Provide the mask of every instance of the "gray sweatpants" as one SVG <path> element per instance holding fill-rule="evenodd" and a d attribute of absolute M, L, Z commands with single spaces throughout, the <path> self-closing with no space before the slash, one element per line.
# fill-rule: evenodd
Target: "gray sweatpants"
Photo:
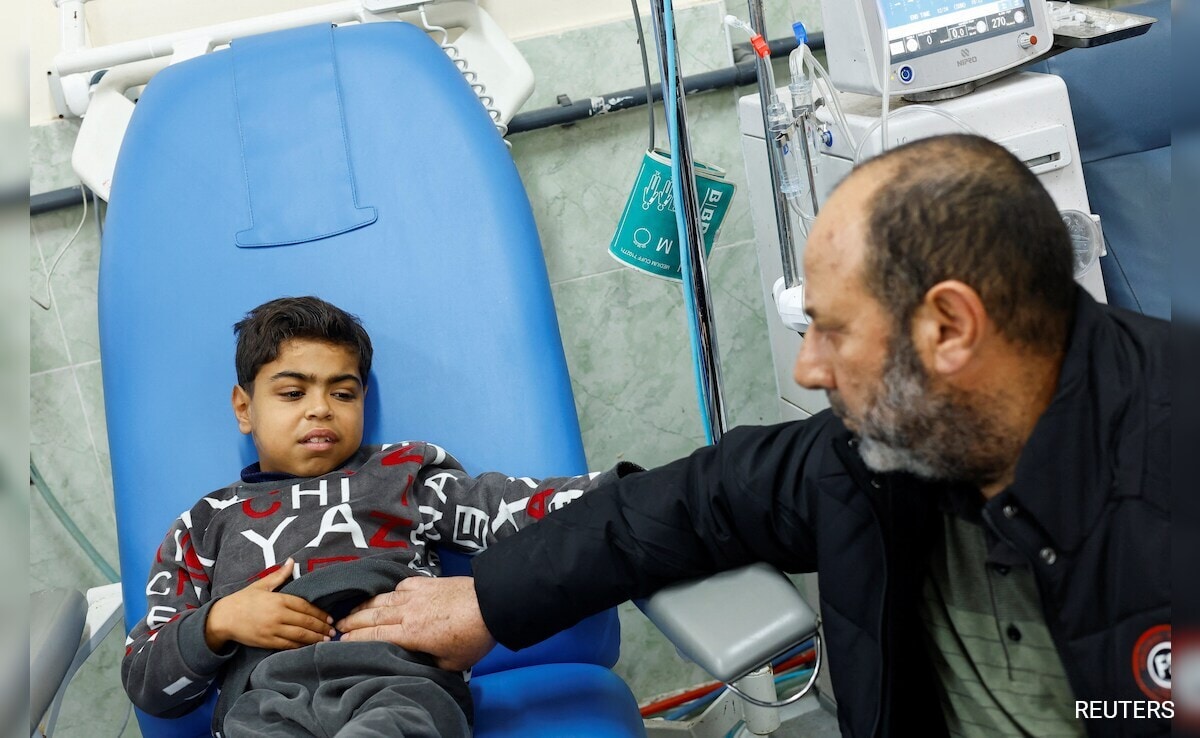
<path fill-rule="evenodd" d="M 224 718 L 223 735 L 227 738 L 312 735 L 322 738 L 360 736 L 402 736 L 406 738 L 469 738 L 471 731 L 468 715 L 471 709 L 469 689 L 460 674 L 444 671 L 392 644 L 377 642 L 332 642 L 274 653 L 261 661 L 251 673 L 248 689 L 237 698 Z"/>

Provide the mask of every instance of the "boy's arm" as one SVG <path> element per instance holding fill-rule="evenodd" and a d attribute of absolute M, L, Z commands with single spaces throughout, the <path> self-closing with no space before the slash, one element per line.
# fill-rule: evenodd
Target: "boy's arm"
<path fill-rule="evenodd" d="M 148 614 L 129 634 L 122 670 L 122 681 L 133 703 L 147 713 L 161 717 L 178 717 L 196 708 L 202 702 L 225 662 L 233 656 L 238 644 L 280 650 L 327 641 L 333 636 L 332 617 L 299 597 L 274 591 L 292 577 L 292 559 L 265 571 L 252 584 L 218 599 L 210 598 L 211 561 L 196 552 L 186 518 L 178 520 L 160 546 L 147 588 Z"/>
<path fill-rule="evenodd" d="M 205 624 L 213 602 L 210 598 L 211 561 L 204 558 L 197 552 L 189 515 L 177 519 L 160 546 L 147 585 L 147 615 L 129 632 L 122 667 L 122 682 L 132 702 L 146 713 L 161 717 L 179 717 L 200 705 L 223 663 L 233 655 L 233 647 L 216 652 L 209 648 L 205 639 Z"/>
<path fill-rule="evenodd" d="M 471 477 L 449 456 L 445 464 L 423 468 L 414 485 L 423 499 L 421 506 L 421 528 L 429 529 L 428 538 L 467 552 L 480 552 L 497 540 L 512 534 L 577 499 L 590 490 L 633 472 L 642 471 L 641 467 L 629 462 L 622 462 L 608 471 L 570 477 L 551 477 L 539 480 L 526 477 L 515 478 L 494 471 Z"/>

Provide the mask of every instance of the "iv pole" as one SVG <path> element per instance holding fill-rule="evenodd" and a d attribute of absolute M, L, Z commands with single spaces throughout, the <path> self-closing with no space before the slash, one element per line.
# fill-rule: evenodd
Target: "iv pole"
<path fill-rule="evenodd" d="M 678 58 L 673 69 L 669 69 L 666 52 L 668 37 L 664 22 L 665 3 L 672 0 L 651 0 L 652 19 L 659 53 L 660 77 L 664 101 L 669 101 L 668 78 L 673 77 L 677 94 L 674 107 L 665 103 L 665 114 L 674 125 L 673 129 L 678 137 L 679 166 L 683 174 L 679 192 L 683 205 L 682 211 L 686 232 L 680 234 L 681 245 L 691 262 L 690 283 L 683 288 L 692 292 L 697 321 L 699 341 L 701 406 L 708 419 L 714 443 L 719 440 L 727 428 L 722 390 L 722 383 L 716 332 L 702 231 L 700 227 L 698 196 L 694 174 L 690 136 L 688 131 L 682 74 Z M 673 26 L 670 39 L 673 47 L 678 48 Z M 673 127 L 667 126 L 669 135 Z"/>
<path fill-rule="evenodd" d="M 723 402 L 721 376 L 703 236 L 700 226 L 698 200 L 686 114 L 681 71 L 677 56 L 671 70 L 666 52 L 669 31 L 673 48 L 678 48 L 673 30 L 665 27 L 665 4 L 672 0 L 651 0 L 652 19 L 659 52 L 661 82 L 668 124 L 668 135 L 675 134 L 672 148 L 678 152 L 678 161 L 671 162 L 682 174 L 677 185 L 677 203 L 682 202 L 681 247 L 687 249 L 685 257 L 690 259 L 690 281 L 683 287 L 693 295 L 699 345 L 701 406 L 709 421 L 713 444 L 719 440 L 727 428 Z M 779 728 L 780 718 L 777 708 L 795 701 L 808 692 L 808 688 L 784 702 L 777 702 L 773 672 L 769 663 L 736 680 L 729 693 L 738 695 L 741 703 L 737 711 L 724 710 L 726 716 L 739 714 L 753 733 L 764 736 Z M 772 165 L 772 180 L 777 199 L 776 208 L 782 207 L 781 236 L 786 232 L 786 204 L 779 190 L 776 171 Z M 762 0 L 749 0 L 752 23 L 762 29 Z M 737 572 L 735 578 L 724 584 L 746 592 L 748 572 Z M 758 71 L 761 99 L 766 100 L 767 75 L 760 57 Z M 705 581 L 680 584 L 673 587 L 676 592 L 705 587 Z M 673 80 L 678 93 L 673 106 L 668 91 L 668 79 Z M 765 108 L 764 104 L 764 131 L 768 131 Z M 790 247 L 791 241 L 789 236 L 783 243 Z M 651 600 L 661 597 L 661 593 L 653 596 Z M 792 272 L 796 272 L 793 259 Z"/>
<path fill-rule="evenodd" d="M 668 101 L 668 78 L 673 76 L 678 94 L 674 106 L 665 103 L 665 113 L 673 124 L 678 138 L 679 164 L 683 173 L 680 191 L 686 233 L 681 234 L 681 248 L 685 249 L 692 265 L 690 283 L 683 286 L 693 294 L 699 341 L 701 407 L 712 430 L 713 442 L 718 441 L 727 428 L 715 325 L 703 238 L 700 226 L 697 190 L 694 178 L 690 136 L 688 130 L 681 69 L 677 58 L 674 69 L 669 69 L 666 53 L 667 33 L 664 21 L 665 3 L 672 0 L 651 0 L 652 20 L 659 52 L 660 78 L 664 101 Z M 785 288 L 800 285 L 800 273 L 792 247 L 793 236 L 786 198 L 781 189 L 779 152 L 768 146 L 769 171 L 780 246 Z M 756 56 L 756 68 L 760 100 L 771 99 L 767 69 L 770 59 Z M 762 0 L 748 0 L 750 25 L 761 32 L 765 25 Z M 767 108 L 764 101 L 762 110 L 764 132 L 770 132 Z M 673 26 L 670 30 L 672 44 L 678 48 Z"/>

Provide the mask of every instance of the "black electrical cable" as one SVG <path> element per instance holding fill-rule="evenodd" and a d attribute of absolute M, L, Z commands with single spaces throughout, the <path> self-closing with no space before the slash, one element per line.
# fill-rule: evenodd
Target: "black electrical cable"
<path fill-rule="evenodd" d="M 640 17 L 640 12 L 637 0 L 631 0 L 634 21 L 637 33 L 647 100 L 652 101 L 652 85 L 650 75 L 648 59 L 642 23 Z M 652 151 L 655 147 L 655 117 L 654 106 L 651 101 L 648 105 L 649 114 L 648 119 L 649 140 L 647 150 Z"/>

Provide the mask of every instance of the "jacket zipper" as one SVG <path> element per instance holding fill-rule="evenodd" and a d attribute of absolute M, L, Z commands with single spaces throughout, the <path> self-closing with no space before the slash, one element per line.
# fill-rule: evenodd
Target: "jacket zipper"
<path fill-rule="evenodd" d="M 885 683 L 888 679 L 889 667 L 885 646 L 887 635 L 885 628 L 886 613 L 889 605 L 889 591 L 888 540 L 876 505 L 873 501 L 869 506 L 875 518 L 876 526 L 883 554 L 883 564 L 882 569 L 884 578 L 881 605 L 879 609 L 877 625 L 877 632 L 880 636 L 880 656 L 879 661 L 881 668 L 879 690 L 878 694 L 879 700 L 874 723 L 869 735 L 873 737 L 879 735 L 879 730 L 882 718 Z M 871 493 L 864 490 L 870 500 Z"/>
<path fill-rule="evenodd" d="M 882 554 L 882 568 L 883 576 L 882 601 L 878 614 L 876 630 L 880 639 L 879 655 L 880 671 L 880 680 L 877 692 L 877 706 L 875 720 L 868 735 L 873 738 L 878 735 L 883 711 L 884 684 L 888 670 L 885 657 L 884 644 L 886 637 L 884 625 L 888 604 L 889 575 L 887 538 L 878 508 L 879 500 L 875 499 L 870 488 L 870 479 L 875 478 L 868 470 L 866 486 L 859 481 L 861 475 L 861 460 L 857 453 L 853 439 L 848 439 L 845 444 L 850 458 L 842 457 L 842 461 L 855 484 L 868 499 L 868 504 L 875 521 L 875 527 L 880 543 Z M 839 445 L 834 444 L 835 451 L 841 456 Z M 856 467 L 855 460 L 860 464 Z M 883 492 L 881 486 L 878 491 Z"/>

